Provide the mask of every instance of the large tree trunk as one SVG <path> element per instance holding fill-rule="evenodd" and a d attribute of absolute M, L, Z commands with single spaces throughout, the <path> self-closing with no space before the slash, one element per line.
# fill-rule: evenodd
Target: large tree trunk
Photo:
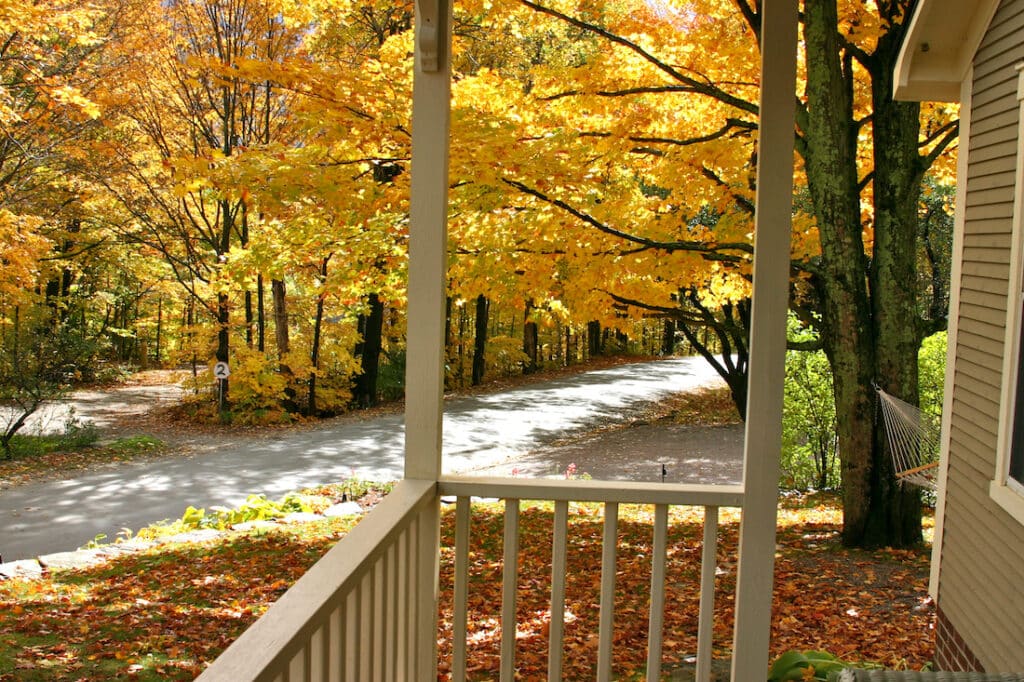
<path fill-rule="evenodd" d="M 874 381 L 906 387 L 916 397 L 916 390 L 916 351 L 915 310 L 906 308 L 896 289 L 913 298 L 915 288 L 913 249 L 916 222 L 905 223 L 906 206 L 893 204 L 891 194 L 903 179 L 889 176 L 888 163 L 899 163 L 908 141 L 889 138 L 884 131 L 893 124 L 879 120 L 891 112 L 874 111 L 876 145 L 899 147 L 882 151 L 881 167 L 875 167 L 876 201 L 882 201 L 881 214 L 876 216 L 875 258 L 870 291 L 862 231 L 856 151 L 857 133 L 852 104 L 852 57 L 841 60 L 835 0 L 806 2 L 804 30 L 807 59 L 807 115 L 805 159 L 809 188 L 819 228 L 822 253 L 821 274 L 815 279 L 822 303 L 822 339 L 833 371 L 839 446 L 843 472 L 844 542 L 850 546 L 908 545 L 920 541 L 920 510 L 894 501 L 900 496 L 882 446 L 881 427 L 876 424 Z M 907 121 L 909 111 L 903 111 L 902 133 L 916 149 L 916 122 Z M 901 247 L 893 255 L 882 255 L 881 250 L 910 238 L 909 252 Z M 879 70 L 891 70 L 891 63 L 884 59 L 877 64 Z M 890 80 L 874 81 L 874 88 L 886 87 Z M 886 308 L 883 319 L 875 318 L 881 307 Z M 906 531 L 916 523 L 916 534 Z"/>
<path fill-rule="evenodd" d="M 892 30 L 881 37 L 875 52 L 877 66 L 872 72 L 875 231 L 872 268 L 870 274 L 876 347 L 876 381 L 883 389 L 916 405 L 919 399 L 918 353 L 923 336 L 918 310 L 917 265 L 918 210 L 922 173 L 918 150 L 920 107 L 918 103 L 897 102 L 892 99 L 893 69 L 901 43 L 902 31 Z M 913 486 L 897 484 L 884 428 L 879 417 L 872 454 L 871 498 L 863 532 L 854 544 L 907 546 L 922 542 L 920 494 Z"/>
<path fill-rule="evenodd" d="M 488 326 L 489 302 L 485 295 L 481 294 L 477 297 L 476 303 L 474 348 L 471 385 L 476 386 L 480 385 L 483 381 L 485 369 L 485 355 Z"/>

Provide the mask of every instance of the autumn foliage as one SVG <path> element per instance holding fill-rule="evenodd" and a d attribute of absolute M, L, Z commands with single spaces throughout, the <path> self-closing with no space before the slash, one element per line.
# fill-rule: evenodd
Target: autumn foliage
<path fill-rule="evenodd" d="M 56 571 L 43 579 L 0 582 L 0 680 L 85 679 L 191 679 L 332 545 L 352 524 L 336 520 L 261 534 L 230 536 L 214 543 L 178 546 L 119 558 L 108 565 L 75 571 Z M 772 656 L 789 649 L 826 649 L 849 661 L 868 661 L 895 668 L 919 668 L 932 657 L 932 612 L 926 597 L 928 556 L 926 550 L 861 552 L 837 548 L 840 514 L 830 499 L 799 498 L 781 507 L 772 635 Z M 565 654 L 569 679 L 591 678 L 595 662 L 602 524 L 599 506 L 581 505 L 571 508 Z M 617 679 L 641 673 L 645 654 L 651 532 L 649 508 L 629 506 L 620 510 L 614 662 Z M 472 680 L 494 679 L 497 670 L 500 635 L 502 506 L 480 503 L 472 516 L 469 659 Z M 516 662 L 522 679 L 539 679 L 546 669 L 547 651 L 551 509 L 526 502 L 521 515 L 519 605 Z M 676 509 L 670 521 L 664 658 L 667 670 L 694 652 L 702 528 L 699 510 Z M 723 512 L 718 563 L 715 656 L 725 658 L 731 636 L 737 519 Z M 445 679 L 451 656 L 451 588 L 454 511 L 442 515 L 440 678 Z"/>

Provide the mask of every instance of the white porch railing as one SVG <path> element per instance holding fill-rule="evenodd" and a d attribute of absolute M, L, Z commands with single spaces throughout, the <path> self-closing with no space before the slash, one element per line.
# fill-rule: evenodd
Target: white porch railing
<path fill-rule="evenodd" d="M 440 481 L 402 480 L 388 497 L 330 551 L 198 678 L 202 682 L 258 680 L 281 682 L 437 680 L 436 635 L 439 528 L 438 504 L 441 494 L 457 497 L 456 516 L 452 680 L 465 681 L 471 496 L 506 499 L 501 632 L 514 634 L 501 640 L 500 680 L 513 680 L 516 661 L 516 607 L 520 500 L 554 501 L 548 666 L 548 680 L 562 679 L 565 589 L 567 576 L 568 512 L 570 502 L 595 502 L 604 504 L 597 680 L 612 680 L 614 607 L 618 504 L 654 504 L 653 542 L 647 662 L 648 679 L 659 679 L 661 670 L 667 528 L 669 505 L 705 507 L 698 627 L 697 680 L 710 679 L 718 507 L 742 507 L 743 494 L 740 486 L 665 485 L 588 481 L 448 478 Z"/>
<path fill-rule="evenodd" d="M 392 492 L 235 641 L 198 679 L 204 682 L 274 681 L 279 682 L 425 680 L 436 678 L 435 636 L 438 529 L 436 482 L 406 479 L 398 483 Z M 423 633 L 422 623 L 431 623 L 430 631 Z"/>
<path fill-rule="evenodd" d="M 562 680 L 564 618 L 567 569 L 568 513 L 570 502 L 591 502 L 604 504 L 604 521 L 600 575 L 600 597 L 596 680 L 604 682 L 612 679 L 614 607 L 616 584 L 618 509 L 619 504 L 654 504 L 653 541 L 646 666 L 647 679 L 658 680 L 661 674 L 667 528 L 670 505 L 703 507 L 705 517 L 698 624 L 697 680 L 710 680 L 719 507 L 742 507 L 743 495 L 740 486 L 676 485 L 655 486 L 630 482 L 457 478 L 445 478 L 439 484 L 440 494 L 457 497 L 454 558 L 453 651 L 451 666 L 453 682 L 463 682 L 467 676 L 467 606 L 469 594 L 469 551 L 471 496 L 505 499 L 501 614 L 500 681 L 515 680 L 516 654 L 519 529 L 520 500 L 554 501 L 548 642 L 548 680 Z"/>

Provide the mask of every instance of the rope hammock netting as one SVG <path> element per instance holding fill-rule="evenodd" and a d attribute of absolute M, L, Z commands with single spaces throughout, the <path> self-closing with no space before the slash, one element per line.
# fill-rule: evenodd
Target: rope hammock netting
<path fill-rule="evenodd" d="M 922 412 L 919 408 L 889 394 L 876 386 L 896 477 L 900 483 L 906 483 L 930 490 L 936 490 L 940 437 L 940 422 L 934 415 Z"/>

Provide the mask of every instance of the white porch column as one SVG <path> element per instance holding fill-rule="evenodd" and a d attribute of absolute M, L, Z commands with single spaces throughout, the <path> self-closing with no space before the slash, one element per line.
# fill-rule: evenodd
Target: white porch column
<path fill-rule="evenodd" d="M 451 0 L 417 0 L 415 11 L 415 55 L 412 120 L 412 141 L 407 322 L 407 349 L 405 427 L 405 478 L 436 481 L 441 473 L 444 360 L 444 328 L 447 258 L 446 241 L 450 107 Z M 440 533 L 439 503 L 437 499 L 420 515 L 415 527 L 413 589 L 409 613 L 414 624 L 414 647 L 411 656 L 411 679 L 423 682 L 437 679 L 436 644 Z"/>
<path fill-rule="evenodd" d="M 446 238 L 450 109 L 450 32 L 451 0 L 416 0 L 416 34 L 412 124 L 412 144 L 408 286 L 405 433 L 405 478 L 436 480 L 441 472 L 441 432 L 444 368 L 444 327 L 447 259 Z"/>
<path fill-rule="evenodd" d="M 741 682 L 766 679 L 770 634 L 783 395 L 786 319 L 788 306 L 791 218 L 792 213 L 796 54 L 798 21 L 797 0 L 764 0 L 762 17 L 762 64 L 755 228 L 754 274 L 744 466 L 745 497 L 739 547 L 732 681 Z"/>

